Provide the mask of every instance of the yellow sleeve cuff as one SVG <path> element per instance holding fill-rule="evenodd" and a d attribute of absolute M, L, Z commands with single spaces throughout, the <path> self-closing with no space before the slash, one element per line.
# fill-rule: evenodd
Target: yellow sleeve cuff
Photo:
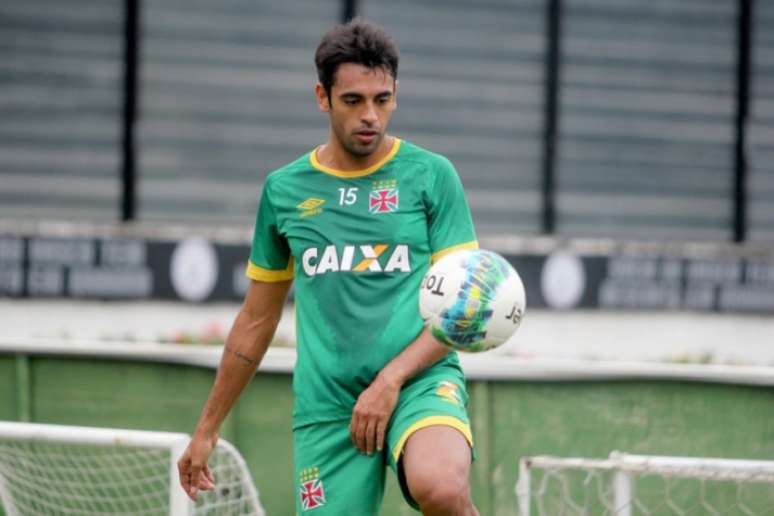
<path fill-rule="evenodd" d="M 256 281 L 273 282 L 283 281 L 293 279 L 294 275 L 294 261 L 292 255 L 288 261 L 288 266 L 283 270 L 273 270 L 264 268 L 257 265 L 250 261 L 249 260 L 245 274 L 248 277 Z"/>
<path fill-rule="evenodd" d="M 479 247 L 478 243 L 476 240 L 467 242 L 451 246 L 441 250 L 431 255 L 431 264 L 435 263 L 443 257 L 451 253 L 459 250 L 468 249 L 478 249 Z"/>

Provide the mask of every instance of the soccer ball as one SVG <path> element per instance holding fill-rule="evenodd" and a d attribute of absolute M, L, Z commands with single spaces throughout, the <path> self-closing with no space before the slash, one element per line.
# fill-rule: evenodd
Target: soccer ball
<path fill-rule="evenodd" d="M 504 258 L 496 253 L 484 250 L 464 250 L 450 253 L 432 266 L 422 280 L 419 295 L 420 314 L 435 338 L 453 349 L 469 352 L 485 351 L 499 346 L 514 334 L 520 323 L 526 308 L 526 297 L 522 282 L 518 274 Z"/>

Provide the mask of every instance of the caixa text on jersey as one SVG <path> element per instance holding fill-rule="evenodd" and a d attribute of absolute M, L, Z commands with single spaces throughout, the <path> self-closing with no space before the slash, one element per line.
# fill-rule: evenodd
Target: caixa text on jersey
<path fill-rule="evenodd" d="M 329 245 L 321 249 L 315 247 L 307 248 L 302 254 L 302 263 L 304 272 L 309 276 L 319 275 L 331 272 L 411 272 L 411 265 L 408 245 L 402 244 L 391 246 L 387 244 L 378 244 L 374 245 L 345 245 L 339 249 L 334 245 Z"/>

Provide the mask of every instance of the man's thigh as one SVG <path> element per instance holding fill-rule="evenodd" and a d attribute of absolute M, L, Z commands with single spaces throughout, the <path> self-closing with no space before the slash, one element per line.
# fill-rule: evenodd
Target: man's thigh
<path fill-rule="evenodd" d="M 416 432 L 407 440 L 401 463 L 407 486 L 413 496 L 420 490 L 428 491 L 432 484 L 440 482 L 454 487 L 453 491 L 470 496 L 469 487 L 469 477 L 471 461 L 471 450 L 466 438 L 457 430 L 448 426 L 430 426 Z"/>
<path fill-rule="evenodd" d="M 349 421 L 335 422 L 310 425 L 294 430 L 294 452 L 296 495 L 296 513 L 300 515 L 310 512 L 315 516 L 334 515 L 372 516 L 378 514 L 384 491 L 385 459 L 383 454 L 366 455 L 359 452 L 351 441 L 348 427 Z"/>
<path fill-rule="evenodd" d="M 433 460 L 430 464 L 434 463 L 452 450 L 444 450 L 445 445 L 459 447 L 459 453 L 464 454 L 468 469 L 472 456 L 473 441 L 467 413 L 467 403 L 468 399 L 462 375 L 446 368 L 438 368 L 437 372 L 430 370 L 424 378 L 408 387 L 408 391 L 402 394 L 388 430 L 387 447 L 389 464 L 395 470 L 405 499 L 413 508 L 419 508 L 409 491 L 405 471 L 405 456 L 409 442 L 419 435 L 434 434 L 433 429 L 442 428 L 444 435 L 451 435 L 452 439 L 443 439 L 427 450 Z"/>

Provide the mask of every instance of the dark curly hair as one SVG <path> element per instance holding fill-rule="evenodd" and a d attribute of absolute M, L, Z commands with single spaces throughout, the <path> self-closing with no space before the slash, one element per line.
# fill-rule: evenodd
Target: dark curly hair
<path fill-rule="evenodd" d="M 360 64 L 369 68 L 382 68 L 391 74 L 393 78 L 397 79 L 399 56 L 398 50 L 390 35 L 382 27 L 359 18 L 356 18 L 345 24 L 335 26 L 324 35 L 315 53 L 315 62 L 319 81 L 330 98 L 332 87 L 335 81 L 335 74 L 340 64 L 347 63 L 353 63 Z"/>

